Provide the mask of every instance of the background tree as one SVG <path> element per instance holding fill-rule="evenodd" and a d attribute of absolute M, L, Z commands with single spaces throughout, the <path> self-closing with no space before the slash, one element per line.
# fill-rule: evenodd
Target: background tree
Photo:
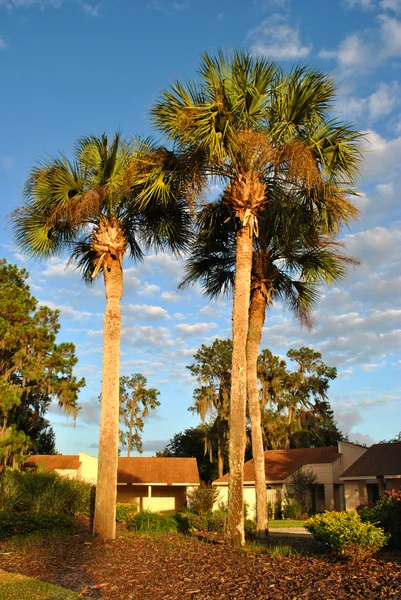
<path fill-rule="evenodd" d="M 157 399 L 159 391 L 154 388 L 147 388 L 147 379 L 141 374 L 137 373 L 130 376 L 124 376 L 120 377 L 120 413 L 124 426 L 127 430 L 119 429 L 119 439 L 121 444 L 127 448 L 127 456 L 130 457 L 131 451 L 135 449 L 142 454 L 142 434 L 144 426 L 144 419 L 148 416 L 150 411 L 154 410 L 161 404 Z"/>
<path fill-rule="evenodd" d="M 120 302 L 123 294 L 123 258 L 127 251 L 133 260 L 143 259 L 143 251 L 152 246 L 161 249 L 167 247 L 176 252 L 186 248 L 190 232 L 191 216 L 181 195 L 182 177 L 174 177 L 169 153 L 162 148 L 155 148 L 144 142 L 129 143 L 116 134 L 110 144 L 105 133 L 101 137 L 91 136 L 80 139 L 74 149 L 72 162 L 64 156 L 47 159 L 34 168 L 25 185 L 25 203 L 13 214 L 14 228 L 17 244 L 25 252 L 38 258 L 44 258 L 67 251 L 88 283 L 102 272 L 104 280 L 106 300 L 104 326 L 100 430 L 97 487 L 94 522 L 94 533 L 103 539 L 115 539 L 115 506 L 117 482 L 121 316 Z"/>
<path fill-rule="evenodd" d="M 195 427 L 186 429 L 184 432 L 177 433 L 166 446 L 163 451 L 157 452 L 156 456 L 160 457 L 164 456 L 169 457 L 189 457 L 196 458 L 200 479 L 204 482 L 208 484 L 218 478 L 217 449 L 217 438 L 214 436 L 210 436 L 210 424 L 204 423 Z M 210 454 L 210 447 L 204 444 L 207 437 L 212 440 L 212 451 Z"/>
<path fill-rule="evenodd" d="M 79 410 L 78 393 L 85 384 L 85 379 L 77 380 L 73 373 L 73 368 L 77 362 L 74 345 L 68 343 L 56 344 L 55 340 L 60 327 L 58 322 L 59 312 L 44 306 L 38 306 L 38 302 L 31 294 L 27 283 L 28 273 L 1 259 L 0 264 L 0 463 L 3 466 L 19 463 L 27 452 L 55 453 L 54 433 L 45 415 L 52 401 L 56 401 L 61 409 L 75 419 Z"/>
<path fill-rule="evenodd" d="M 293 447 L 307 447 L 315 445 L 326 445 L 329 431 L 334 435 L 338 431 L 333 420 L 333 414 L 327 401 L 327 395 L 330 381 L 335 379 L 337 372 L 335 368 L 327 366 L 321 359 L 321 354 L 309 348 L 303 347 L 298 350 L 291 349 L 286 355 L 296 362 L 299 368 L 294 371 L 289 371 L 285 361 L 275 356 L 268 350 L 263 350 L 258 361 L 258 374 L 261 384 L 262 418 L 265 434 L 267 447 L 273 449 L 287 449 Z M 339 431 L 340 439 L 344 438 Z"/>
<path fill-rule="evenodd" d="M 354 182 L 358 167 L 359 152 L 358 147 L 359 134 L 329 119 L 329 111 L 335 92 L 332 80 L 317 71 L 296 68 L 287 75 L 268 61 L 237 52 L 229 56 L 221 52 L 215 57 L 203 53 L 198 80 L 185 85 L 178 82 L 162 94 L 152 113 L 154 124 L 184 151 L 196 150 L 203 158 L 203 167 L 222 181 L 224 186 L 222 200 L 232 208 L 235 220 L 235 283 L 233 305 L 233 346 L 230 429 L 230 470 L 228 535 L 234 545 L 244 544 L 243 511 L 243 466 L 245 449 L 246 403 L 246 341 L 248 329 L 248 311 L 250 302 L 253 238 L 258 235 L 259 214 L 269 201 L 267 180 L 280 178 L 291 186 L 301 185 L 309 190 L 306 199 L 309 203 L 332 204 L 340 211 L 345 201 L 345 193 L 339 193 L 344 186 L 344 180 Z"/>
<path fill-rule="evenodd" d="M 194 405 L 190 409 L 198 414 L 204 423 L 208 415 L 212 418 L 213 423 L 206 433 L 205 439 L 206 447 L 210 455 L 213 456 L 213 438 L 216 433 L 217 440 L 218 476 L 222 476 L 224 472 L 224 460 L 227 451 L 226 446 L 228 437 L 230 404 L 231 371 L 232 353 L 232 341 L 216 339 L 211 346 L 202 345 L 193 358 L 197 362 L 187 367 L 193 375 L 197 377 L 198 387 L 194 392 Z"/>

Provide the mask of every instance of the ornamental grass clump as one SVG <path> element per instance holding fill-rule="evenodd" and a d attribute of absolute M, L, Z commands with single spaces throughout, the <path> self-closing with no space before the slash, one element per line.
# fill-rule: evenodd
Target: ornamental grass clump
<path fill-rule="evenodd" d="M 138 512 L 138 508 L 137 504 L 133 503 L 126 503 L 116 502 L 116 521 L 120 523 L 126 523 L 132 519 Z"/>
<path fill-rule="evenodd" d="M 335 556 L 343 556 L 355 562 L 363 561 L 369 558 L 384 546 L 387 542 L 389 536 L 380 528 L 375 527 L 373 524 L 362 522 L 359 515 L 356 511 L 344 512 L 332 512 L 326 511 L 325 513 L 316 515 L 308 520 L 305 524 L 305 529 L 312 533 L 315 539 L 325 544 Z"/>

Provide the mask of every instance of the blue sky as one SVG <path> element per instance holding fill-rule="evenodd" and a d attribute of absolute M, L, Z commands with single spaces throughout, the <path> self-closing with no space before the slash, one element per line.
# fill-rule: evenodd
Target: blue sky
<path fill-rule="evenodd" d="M 401 311 L 399 301 L 401 289 L 401 204 L 399 200 L 401 152 L 400 70 L 401 66 L 401 0 L 309 0 L 302 2 L 286 0 L 221 1 L 161 0 L 0 0 L 0 75 L 1 79 L 0 144 L 0 212 L 2 223 L 1 256 L 29 271 L 32 293 L 43 303 L 61 310 L 59 341 L 74 341 L 79 359 L 76 373 L 88 381 L 79 399 L 82 409 L 75 427 L 53 408 L 48 414 L 56 430 L 58 450 L 64 453 L 97 452 L 104 296 L 101 280 L 91 288 L 85 287 L 78 273 L 67 267 L 64 256 L 40 264 L 26 259 L 14 247 L 6 216 L 20 203 L 22 186 L 30 168 L 42 157 L 62 151 L 68 154 L 78 136 L 93 133 L 151 134 L 147 112 L 161 89 L 176 80 L 193 77 L 203 50 L 240 48 L 278 60 L 288 69 L 296 62 L 315 66 L 336 77 L 338 92 L 336 116 L 366 132 L 366 155 L 356 203 L 364 215 L 343 237 L 349 252 L 363 261 L 364 267 L 351 270 L 348 279 L 338 287 L 323 289 L 312 332 L 304 331 L 280 306 L 267 314 L 262 345 L 283 356 L 289 348 L 308 345 L 320 351 L 326 363 L 338 367 L 338 378 L 331 386 L 330 399 L 339 427 L 353 439 L 369 443 L 394 436 L 400 430 L 401 398 Z M 123 313 L 122 374 L 142 372 L 150 385 L 160 390 L 161 407 L 145 424 L 144 447 L 148 455 L 163 447 L 174 434 L 198 423 L 189 411 L 194 383 L 185 367 L 201 344 L 230 336 L 231 301 L 206 302 L 198 288 L 177 292 L 184 264 L 168 255 L 150 255 L 142 264 L 126 263 Z"/>

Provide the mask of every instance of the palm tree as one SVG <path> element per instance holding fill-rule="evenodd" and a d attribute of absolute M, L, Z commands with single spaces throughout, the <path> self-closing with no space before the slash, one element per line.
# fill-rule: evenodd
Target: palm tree
<path fill-rule="evenodd" d="M 12 215 L 17 246 L 33 257 L 44 258 L 67 251 L 71 260 L 82 272 L 84 280 L 88 283 L 103 272 L 106 300 L 102 373 L 101 409 L 97 488 L 94 524 L 94 533 L 103 539 L 113 539 L 115 535 L 115 505 L 117 481 L 119 405 L 119 381 L 121 322 L 120 302 L 123 292 L 123 258 L 128 251 L 132 260 L 141 260 L 145 250 L 152 245 L 158 249 L 166 247 L 177 253 L 186 247 L 190 232 L 190 215 L 180 194 L 181 180 L 172 176 L 170 153 L 162 148 L 155 148 L 148 142 L 127 143 L 116 134 L 111 144 L 105 134 L 99 137 L 91 136 L 80 139 L 74 149 L 72 162 L 64 156 L 46 159 L 33 169 L 25 185 L 23 206 Z"/>
<path fill-rule="evenodd" d="M 260 230 L 259 237 L 254 239 L 254 247 L 249 314 L 249 324 L 246 349 L 247 357 L 247 382 L 248 404 L 252 435 L 252 451 L 255 464 L 255 475 L 257 532 L 259 537 L 264 537 L 267 529 L 266 494 L 263 437 L 258 381 L 258 354 L 266 309 L 280 299 L 286 304 L 302 324 L 310 326 L 311 322 L 310 313 L 318 298 L 317 283 L 332 283 L 344 277 L 346 265 L 357 261 L 341 254 L 341 247 L 322 233 L 322 224 L 315 213 L 308 214 L 292 194 L 275 186 L 270 195 L 270 203 L 259 216 Z M 229 208 L 223 203 L 213 203 L 204 208 L 198 216 L 198 235 L 192 245 L 192 251 L 186 267 L 186 277 L 181 285 L 184 286 L 199 280 L 206 294 L 213 297 L 222 292 L 229 292 L 233 285 L 235 261 L 232 242 L 235 232 Z M 274 382 L 279 390 L 282 386 L 282 380 Z"/>
<path fill-rule="evenodd" d="M 230 470 L 228 535 L 234 545 L 242 545 L 244 541 L 243 518 L 243 468 L 245 445 L 246 403 L 246 345 L 251 285 L 253 239 L 258 233 L 260 213 L 269 201 L 267 181 L 281 179 L 291 187 L 301 186 L 308 191 L 304 199 L 305 203 L 340 206 L 345 196 L 335 193 L 347 182 L 354 182 L 359 167 L 358 133 L 329 119 L 329 112 L 335 91 L 333 82 L 321 72 L 297 67 L 287 75 L 269 61 L 236 51 L 231 57 L 220 51 L 216 57 L 203 53 L 198 80 L 185 85 L 179 82 L 163 92 L 151 113 L 155 126 L 183 151 L 195 151 L 201 160 L 200 169 L 222 182 L 224 200 L 230 207 L 235 219 L 235 281 L 232 324 L 233 342 L 230 435 Z"/>

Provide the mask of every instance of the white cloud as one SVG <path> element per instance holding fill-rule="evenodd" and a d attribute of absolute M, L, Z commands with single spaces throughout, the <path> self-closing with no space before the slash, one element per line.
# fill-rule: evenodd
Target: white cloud
<path fill-rule="evenodd" d="M 67 317 L 73 320 L 89 319 L 90 318 L 93 320 L 96 314 L 97 313 L 93 313 L 86 311 L 82 311 L 74 309 L 69 306 L 55 303 L 47 300 L 43 301 L 39 300 L 39 304 L 50 308 L 54 310 L 60 310 L 60 316 L 63 318 Z"/>
<path fill-rule="evenodd" d="M 401 10 L 401 0 L 381 0 L 380 3 L 380 7 L 384 10 L 391 10 L 395 12 L 400 12 Z"/>
<path fill-rule="evenodd" d="M 49 7 L 58 8 L 62 5 L 62 0 L 0 0 L 0 6 L 4 6 L 10 10 L 14 8 L 21 8 L 37 7 L 43 9 Z"/>
<path fill-rule="evenodd" d="M 160 291 L 160 287 L 154 284 L 151 284 L 147 282 L 145 282 L 139 291 L 138 289 L 138 294 L 142 296 L 151 296 Z M 140 282 L 137 278 L 134 278 L 136 284 L 139 286 Z"/>
<path fill-rule="evenodd" d="M 161 296 L 163 300 L 167 301 L 168 302 L 174 303 L 178 301 L 180 296 L 177 293 L 173 292 L 163 292 Z"/>
<path fill-rule="evenodd" d="M 249 32 L 247 37 L 251 42 L 251 52 L 257 55 L 266 56 L 273 59 L 284 60 L 298 60 L 308 56 L 313 46 L 303 44 L 300 38 L 300 33 L 299 28 L 291 26 L 285 16 L 276 14 L 266 19 L 256 27 Z"/>
<path fill-rule="evenodd" d="M 365 372 L 369 372 L 375 370 L 377 370 L 384 367 L 386 363 L 368 363 L 363 365 L 362 365 L 361 369 Z"/>
<path fill-rule="evenodd" d="M 85 2 L 82 6 L 83 9 L 86 14 L 92 17 L 96 17 L 99 16 L 99 9 L 100 9 L 99 5 L 95 5 L 85 4 Z"/>
<path fill-rule="evenodd" d="M 0 162 L 1 166 L 4 170 L 9 172 L 13 169 L 14 165 L 14 157 L 10 155 L 5 155 L 1 157 Z M 1 41 L 1 36 L 0 39 L 0 48 L 2 48 Z"/>
<path fill-rule="evenodd" d="M 383 227 L 376 227 L 369 230 L 345 236 L 344 241 L 346 248 L 350 255 L 354 256 L 362 260 L 363 264 L 370 269 L 386 263 L 395 255 L 397 246 L 401 241 L 401 231 L 397 230 L 389 230 Z"/>
<path fill-rule="evenodd" d="M 3 36 L 0 35 L 0 49 L 3 49 L 7 47 L 7 45 L 3 37 Z"/>
<path fill-rule="evenodd" d="M 369 10 L 374 9 L 375 5 L 374 0 L 345 0 L 345 4 L 349 9 L 356 8 L 360 8 L 363 10 Z"/>
<path fill-rule="evenodd" d="M 369 113 L 371 118 L 374 119 L 380 118 L 389 115 L 397 104 L 399 95 L 399 86 L 397 82 L 394 82 L 390 84 L 380 83 L 376 91 L 368 99 Z"/>
<path fill-rule="evenodd" d="M 358 71 L 369 70 L 377 66 L 384 61 L 391 58 L 397 58 L 401 56 L 401 22 L 394 18 L 387 15 L 382 14 L 377 16 L 378 27 L 352 33 L 341 41 L 337 50 L 332 50 L 322 49 L 318 55 L 322 58 L 337 58 L 339 65 L 341 69 L 342 75 L 352 75 Z"/>
<path fill-rule="evenodd" d="M 175 326 L 177 330 L 185 336 L 189 336 L 194 335 L 205 333 L 212 329 L 216 328 L 217 324 L 213 322 L 208 323 L 197 323 L 193 325 L 183 324 L 178 324 Z"/>
<path fill-rule="evenodd" d="M 165 320 L 170 318 L 166 310 L 159 306 L 145 305 L 147 304 L 139 305 L 127 304 L 123 306 L 123 310 L 124 314 L 135 319 L 142 320 L 150 321 L 161 320 Z"/>

